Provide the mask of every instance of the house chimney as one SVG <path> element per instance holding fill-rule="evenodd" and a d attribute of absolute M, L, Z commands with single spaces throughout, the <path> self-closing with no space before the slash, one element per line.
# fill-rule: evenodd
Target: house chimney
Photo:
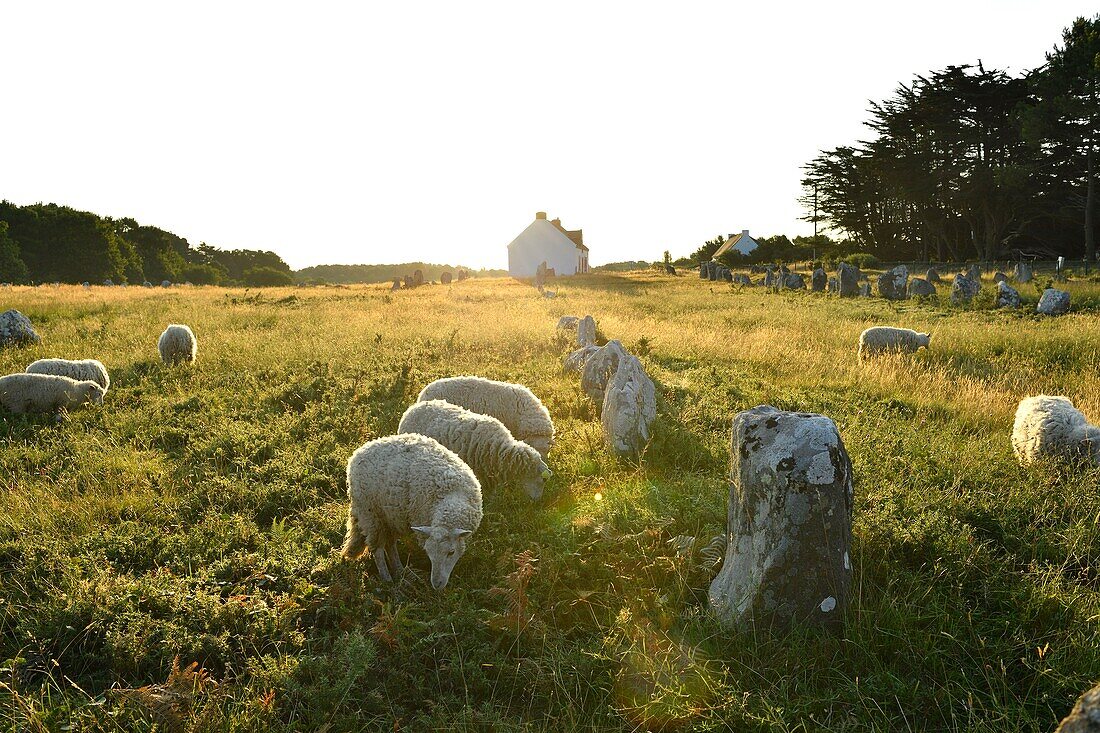
<path fill-rule="evenodd" d="M 541 212 L 536 212 L 536 220 L 544 220 L 548 217 L 547 216 L 546 212 L 539 211 Z"/>
<path fill-rule="evenodd" d="M 741 235 L 747 238 L 749 237 L 749 230 L 745 229 L 747 230 L 742 230 Z"/>

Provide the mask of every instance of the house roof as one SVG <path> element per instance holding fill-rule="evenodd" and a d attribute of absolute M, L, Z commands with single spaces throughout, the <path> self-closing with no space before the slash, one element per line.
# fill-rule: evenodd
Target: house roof
<path fill-rule="evenodd" d="M 576 246 L 575 242 L 559 227 L 554 226 L 551 222 L 544 219 L 536 219 L 508 245 L 509 249 L 518 244 L 533 244 L 542 245 L 565 244 Z"/>
<path fill-rule="evenodd" d="M 712 260 L 733 249 L 740 252 L 744 251 L 737 246 L 739 242 L 745 244 L 751 243 L 752 245 L 749 250 L 755 249 L 759 245 L 752 237 L 745 233 L 740 233 L 724 242 L 712 256 Z"/>
<path fill-rule="evenodd" d="M 556 228 L 564 234 L 580 249 L 584 251 L 589 251 L 589 248 L 583 244 L 583 229 L 573 230 L 567 230 L 560 224 L 560 219 L 556 218 L 550 221 Z"/>

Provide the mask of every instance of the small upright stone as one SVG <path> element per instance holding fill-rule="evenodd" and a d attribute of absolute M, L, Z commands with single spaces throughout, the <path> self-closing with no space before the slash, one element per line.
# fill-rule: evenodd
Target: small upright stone
<path fill-rule="evenodd" d="M 765 275 L 763 283 L 765 287 L 775 287 L 777 282 L 777 276 L 770 266 L 765 270 Z"/>
<path fill-rule="evenodd" d="M 424 278 L 422 270 L 418 269 L 413 272 L 413 281 L 416 286 L 424 285 Z"/>
<path fill-rule="evenodd" d="M 1047 315 L 1060 315 L 1069 311 L 1070 305 L 1070 293 L 1053 288 L 1048 288 L 1043 292 L 1037 305 L 1036 313 Z"/>
<path fill-rule="evenodd" d="M 394 277 L 392 283 L 391 287 L 391 291 L 401 290 L 401 278 Z"/>
<path fill-rule="evenodd" d="M 908 289 L 908 294 L 910 298 L 923 298 L 934 297 L 938 294 L 934 285 L 926 279 L 918 278 L 914 278 L 909 282 Z"/>
<path fill-rule="evenodd" d="M 853 297 L 857 295 L 860 272 L 859 269 L 845 262 L 841 262 L 838 266 L 836 278 L 838 282 L 839 293 L 841 297 Z"/>
<path fill-rule="evenodd" d="M 832 276 L 833 277 L 829 277 L 827 285 L 827 291 L 831 293 L 839 293 L 839 283 L 836 277 Z"/>
<path fill-rule="evenodd" d="M 615 454 L 621 457 L 637 457 L 643 452 L 650 439 L 650 427 L 656 415 L 655 385 L 645 372 L 638 358 L 632 355 L 625 355 L 620 360 L 613 376 L 607 386 L 601 412 L 601 424 L 607 444 Z"/>
<path fill-rule="evenodd" d="M 968 303 L 973 297 L 977 295 L 980 289 L 980 284 L 976 281 L 961 273 L 955 275 L 952 286 L 951 300 L 952 304 L 959 304 Z"/>
<path fill-rule="evenodd" d="M 600 346 L 590 345 L 578 349 L 569 354 L 564 361 L 563 366 L 563 370 L 567 373 L 578 373 L 583 370 L 589 357 L 594 353 L 599 350 Z"/>
<path fill-rule="evenodd" d="M 1033 276 L 1032 269 L 1028 263 L 1020 262 L 1014 267 L 1013 278 L 1016 282 L 1025 284 L 1031 281 Z"/>
<path fill-rule="evenodd" d="M 872 297 L 871 285 L 868 283 L 862 283 L 859 288 L 859 297 Z"/>
<path fill-rule="evenodd" d="M 732 625 L 758 624 L 784 626 L 806 624 L 831 626 L 841 623 L 846 609 L 852 569 L 849 557 L 853 495 L 851 463 L 834 421 L 822 415 L 781 411 L 766 404 L 740 413 L 733 418 L 726 554 L 721 569 L 709 588 L 709 608 L 722 622 Z"/>
<path fill-rule="evenodd" d="M 798 273 L 788 273 L 781 278 L 781 286 L 786 289 L 806 289 L 806 284 L 802 275 Z"/>
<path fill-rule="evenodd" d="M 723 267 L 722 270 L 722 280 L 726 282 L 733 283 L 733 273 L 729 268 Z"/>
<path fill-rule="evenodd" d="M 994 274 L 993 279 L 993 283 L 1007 282 L 1008 276 L 1004 273 L 999 271 Z"/>
<path fill-rule="evenodd" d="M 1018 292 L 1008 284 L 1006 280 L 997 281 L 997 292 L 995 300 L 995 308 L 1020 308 L 1021 300 Z"/>
<path fill-rule="evenodd" d="M 703 280 L 708 279 L 708 274 L 707 270 L 709 262 L 699 262 L 699 278 Z"/>
<path fill-rule="evenodd" d="M 23 314 L 17 310 L 11 309 L 0 314 L 0 347 L 13 346 L 21 346 L 39 342 L 40 338 L 33 328 L 31 321 Z"/>
<path fill-rule="evenodd" d="M 578 347 L 583 347 L 595 344 L 596 338 L 596 324 L 594 318 L 590 315 L 586 315 L 577 323 L 577 334 L 576 343 Z"/>
<path fill-rule="evenodd" d="M 966 275 L 969 279 L 979 283 L 979 287 L 980 286 L 982 271 L 980 265 L 974 263 L 969 269 Z"/>
<path fill-rule="evenodd" d="M 618 340 L 612 340 L 590 355 L 585 363 L 582 375 L 581 384 L 583 390 L 596 405 L 601 409 L 604 402 L 605 391 L 608 383 L 618 368 L 620 360 L 628 355 Z"/>
<path fill-rule="evenodd" d="M 665 263 L 664 265 L 666 274 L 674 276 L 678 274 L 674 266 L 670 263 Z"/>
<path fill-rule="evenodd" d="M 161 284 L 162 288 L 170 288 L 172 284 L 171 281 L 167 280 L 163 280 Z"/>
<path fill-rule="evenodd" d="M 811 290 L 814 292 L 822 292 L 826 289 L 828 278 L 826 273 L 822 268 L 818 267 L 811 273 Z"/>
<path fill-rule="evenodd" d="M 717 281 L 719 278 L 719 269 L 720 265 L 716 262 L 709 262 L 708 273 L 708 277 L 710 281 Z"/>
<path fill-rule="evenodd" d="M 447 271 L 440 274 L 440 283 L 444 285 L 448 285 L 452 283 L 453 276 L 451 272 Z"/>
<path fill-rule="evenodd" d="M 746 286 L 752 286 L 753 284 L 751 278 L 747 275 L 743 273 L 737 273 L 732 275 L 732 282 L 737 285 Z"/>
<path fill-rule="evenodd" d="M 925 280 L 930 283 L 937 283 L 941 282 L 941 278 L 938 272 L 935 268 L 929 268 L 926 273 Z"/>

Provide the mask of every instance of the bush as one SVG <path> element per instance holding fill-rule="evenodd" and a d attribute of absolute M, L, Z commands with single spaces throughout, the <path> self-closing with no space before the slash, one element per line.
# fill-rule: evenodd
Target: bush
<path fill-rule="evenodd" d="M 181 269 L 180 276 L 182 280 L 197 285 L 216 285 L 221 281 L 224 274 L 222 270 L 212 265 L 204 264 L 190 264 Z"/>
<path fill-rule="evenodd" d="M 294 284 L 293 278 L 289 273 L 281 271 L 271 267 L 256 267 L 244 271 L 242 278 L 245 285 L 252 287 L 285 286 Z"/>
<path fill-rule="evenodd" d="M 875 268 L 879 267 L 880 263 L 879 259 L 870 253 L 856 253 L 839 258 L 838 262 L 844 262 L 857 267 L 862 270 Z"/>

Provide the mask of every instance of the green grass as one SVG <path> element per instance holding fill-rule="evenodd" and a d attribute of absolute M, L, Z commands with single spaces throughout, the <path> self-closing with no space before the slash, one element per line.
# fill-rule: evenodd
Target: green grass
<path fill-rule="evenodd" d="M 558 282 L 554 300 L 510 280 L 475 281 L 390 294 L 385 286 L 271 291 L 15 288 L 2 304 L 30 315 L 44 339 L 39 347 L 0 351 L 0 374 L 46 356 L 100 358 L 114 381 L 103 407 L 62 416 L 0 416 L 0 722 L 8 730 L 234 730 L 693 731 L 926 730 L 1049 730 L 1100 673 L 1100 471 L 1078 467 L 1017 467 L 1008 440 L 1015 404 L 1028 393 L 1063 393 L 1100 419 L 1100 285 L 1071 282 L 1069 289 L 1086 310 L 1056 319 L 939 304 L 838 299 L 807 293 L 776 294 L 648 273 L 603 275 Z M 403 411 L 427 381 L 462 372 L 526 383 L 547 403 L 559 431 L 546 498 L 537 505 L 511 490 L 486 492 L 485 519 L 443 594 L 430 590 L 426 556 L 408 543 L 411 572 L 395 587 L 377 582 L 372 563 L 338 559 L 346 512 L 345 461 L 360 443 L 393 432 Z M 716 570 L 702 549 L 725 528 L 730 417 L 760 403 L 825 413 L 838 422 L 856 475 L 853 602 L 843 633 L 727 631 L 707 618 L 706 590 Z M 565 313 L 596 316 L 602 333 L 638 353 L 659 386 L 659 414 L 653 441 L 640 465 L 615 460 L 602 444 L 596 416 L 574 377 L 564 376 L 553 324 Z M 861 366 L 854 357 L 857 334 L 877 322 L 933 332 L 931 350 Z M 165 368 L 157 360 L 155 340 L 167 322 L 189 323 L 201 341 L 194 367 Z M 120 692 L 164 682 L 177 656 L 183 669 L 195 661 L 208 677 L 175 676 L 186 705 L 159 714 L 149 703 L 158 688 Z"/>

